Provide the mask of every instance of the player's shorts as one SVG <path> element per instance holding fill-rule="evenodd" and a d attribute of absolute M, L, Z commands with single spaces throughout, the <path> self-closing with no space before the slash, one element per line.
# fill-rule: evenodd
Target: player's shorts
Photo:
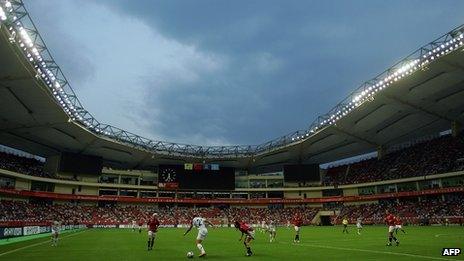
<path fill-rule="evenodd" d="M 156 232 L 149 230 L 148 233 L 148 237 L 150 237 L 150 238 L 154 237 Z"/>
<path fill-rule="evenodd" d="M 300 229 L 300 227 L 298 226 L 294 226 L 295 232 L 299 233 Z"/>
<path fill-rule="evenodd" d="M 201 229 L 198 230 L 197 240 L 205 240 L 206 237 L 208 233 L 208 230 L 205 228 Z"/>
<path fill-rule="evenodd" d="M 361 229 L 362 227 L 362 225 L 360 224 L 355 225 L 357 226 L 357 228 Z"/>
<path fill-rule="evenodd" d="M 388 228 L 388 232 L 391 232 L 389 233 L 394 232 L 395 228 L 395 226 L 389 226 Z"/>
<path fill-rule="evenodd" d="M 396 225 L 395 228 L 398 229 L 402 229 L 402 225 Z"/>
<path fill-rule="evenodd" d="M 58 231 L 59 230 L 55 230 L 53 229 L 52 228 L 51 233 L 53 236 L 57 236 L 59 234 Z"/>
<path fill-rule="evenodd" d="M 253 239 L 254 239 L 255 235 L 255 231 L 253 229 L 252 231 L 248 231 L 247 237 Z"/>
<path fill-rule="evenodd" d="M 270 227 L 269 229 L 268 227 L 268 231 L 272 233 L 276 232 L 276 228 L 274 227 Z"/>

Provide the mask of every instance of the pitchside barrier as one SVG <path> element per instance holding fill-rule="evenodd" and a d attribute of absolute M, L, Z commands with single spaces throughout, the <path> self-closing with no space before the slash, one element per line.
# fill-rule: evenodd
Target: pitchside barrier
<path fill-rule="evenodd" d="M 50 233 L 51 231 L 51 227 L 49 226 L 24 226 L 22 227 L 0 227 L 0 239 L 7 238 L 25 236 L 40 234 L 46 233 Z M 60 228 L 61 231 L 86 228 L 88 226 L 84 225 L 62 225 Z"/>

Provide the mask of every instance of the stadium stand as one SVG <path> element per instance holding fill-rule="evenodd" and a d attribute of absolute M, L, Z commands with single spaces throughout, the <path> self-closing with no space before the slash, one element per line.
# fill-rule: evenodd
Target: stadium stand
<path fill-rule="evenodd" d="M 380 159 L 376 158 L 365 160 L 348 165 L 344 165 L 335 167 L 328 170 L 324 183 L 328 185 L 339 184 L 353 184 L 377 181 L 429 175 L 449 172 L 451 171 L 462 170 L 462 165 L 460 161 L 464 156 L 464 141 L 462 134 L 457 137 L 453 137 L 450 135 L 443 136 L 433 140 L 417 144 L 408 148 L 390 153 Z"/>
<path fill-rule="evenodd" d="M 326 185 L 332 185 L 355 184 L 385 180 L 398 179 L 419 176 L 424 176 L 455 171 L 461 171 L 464 167 L 464 135 L 460 134 L 457 138 L 450 135 L 443 136 L 429 141 L 416 144 L 408 148 L 392 152 L 386 155 L 382 159 L 373 158 L 354 163 L 329 168 L 323 182 Z M 41 177 L 64 179 L 71 179 L 47 173 L 43 167 L 43 162 L 32 158 L 28 158 L 2 152 L 0 152 L 0 169 L 4 169 L 17 172 L 23 174 Z M 249 183 L 251 188 L 266 188 L 265 183 L 257 181 L 253 181 Z M 100 179 L 99 182 L 104 183 L 115 183 L 106 180 Z"/>
<path fill-rule="evenodd" d="M 17 172 L 23 174 L 34 176 L 50 178 L 54 178 L 54 176 L 44 171 L 43 166 L 43 162 L 36 159 L 32 158 L 23 157 L 3 152 L 0 152 L 0 168 L 3 169 Z"/>
<path fill-rule="evenodd" d="M 246 217 L 246 221 L 255 224 L 259 224 L 264 216 L 267 221 L 272 220 L 277 224 L 283 225 L 296 214 L 302 215 L 304 224 L 309 224 L 319 209 L 313 208 L 305 208 L 301 207 L 289 208 L 276 208 L 272 209 L 258 208 L 222 208 L 214 207 L 197 209 L 185 207 L 161 208 L 155 208 L 151 206 L 117 206 L 113 205 L 99 206 L 82 206 L 70 203 L 62 204 L 48 204 L 45 202 L 30 203 L 23 201 L 0 200 L 0 211 L 5 214 L 0 217 L 0 223 L 20 224 L 33 224 L 48 223 L 54 221 L 59 221 L 65 224 L 86 224 L 90 225 L 113 224 L 129 224 L 134 220 L 138 221 L 147 221 L 153 212 L 158 212 L 161 225 L 170 226 L 175 226 L 180 224 L 187 225 L 196 214 L 206 218 L 210 219 L 217 224 L 231 224 L 233 220 L 239 219 L 242 220 Z"/>
<path fill-rule="evenodd" d="M 64 177 L 48 173 L 44 168 L 44 163 L 34 158 L 24 157 L 4 152 L 0 152 L 0 169 L 3 169 L 16 172 L 27 175 L 35 176 L 39 177 L 69 180 L 78 180 L 75 178 Z"/>
<path fill-rule="evenodd" d="M 430 197 L 420 201 L 416 198 L 410 198 L 404 201 L 382 201 L 377 204 L 366 204 L 347 206 L 342 207 L 339 215 L 332 217 L 332 221 L 335 225 L 341 223 L 341 218 L 346 217 L 354 224 L 357 218 L 361 217 L 365 224 L 383 224 L 386 210 L 394 213 L 403 219 L 406 224 L 425 225 L 431 223 L 439 224 L 444 222 L 444 219 L 449 219 L 450 222 L 463 224 L 464 208 L 462 204 L 464 197 L 464 193 L 456 193 L 437 197 Z"/>

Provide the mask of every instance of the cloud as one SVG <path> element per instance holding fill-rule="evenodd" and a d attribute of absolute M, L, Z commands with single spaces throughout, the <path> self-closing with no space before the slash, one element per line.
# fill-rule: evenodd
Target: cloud
<path fill-rule="evenodd" d="M 30 1 L 33 17 L 60 64 L 86 107 L 100 120 L 148 137 L 186 143 L 207 144 L 257 144 L 298 129 L 306 128 L 317 116 L 326 112 L 360 84 L 374 76 L 421 45 L 459 24 L 464 1 L 394 1 L 384 2 L 362 1 L 285 1 L 220 1 L 214 0 L 192 1 L 136 1 L 122 0 L 84 1 L 53 1 Z"/>
<path fill-rule="evenodd" d="M 181 43 L 163 36 L 139 21 L 126 16 L 121 16 L 112 12 L 104 6 L 88 2 L 83 4 L 70 1 L 55 1 L 31 8 L 36 9 L 49 8 L 49 16 L 61 15 L 60 26 L 54 26 L 55 20 L 45 19 L 41 21 L 45 28 L 53 28 L 43 36 L 52 34 L 50 41 L 52 46 L 60 46 L 57 51 L 51 48 L 63 70 L 73 72 L 67 75 L 74 85 L 83 104 L 99 120 L 148 137 L 160 139 L 171 138 L 168 133 L 159 132 L 158 129 L 167 128 L 161 120 L 165 115 L 169 115 L 169 110 L 161 111 L 158 105 L 163 102 L 158 94 L 167 91 L 172 91 L 172 83 L 176 83 L 179 88 L 191 88 L 204 74 L 213 73 L 224 65 L 220 57 L 199 51 L 193 46 Z M 88 72 L 83 76 L 82 71 Z"/>

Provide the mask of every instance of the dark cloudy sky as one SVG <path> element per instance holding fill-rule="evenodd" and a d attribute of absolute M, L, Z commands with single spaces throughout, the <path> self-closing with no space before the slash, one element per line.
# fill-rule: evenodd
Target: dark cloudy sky
<path fill-rule="evenodd" d="M 371 78 L 424 44 L 463 23 L 464 0 L 408 1 L 404 0 L 308 1 L 199 0 L 195 1 L 77 0 L 25 0 L 26 6 L 52 53 L 86 108 L 101 122 L 111 124 L 150 138 L 197 144 L 257 144 L 298 129 L 305 129 L 317 116 L 326 112 L 363 82 Z"/>

